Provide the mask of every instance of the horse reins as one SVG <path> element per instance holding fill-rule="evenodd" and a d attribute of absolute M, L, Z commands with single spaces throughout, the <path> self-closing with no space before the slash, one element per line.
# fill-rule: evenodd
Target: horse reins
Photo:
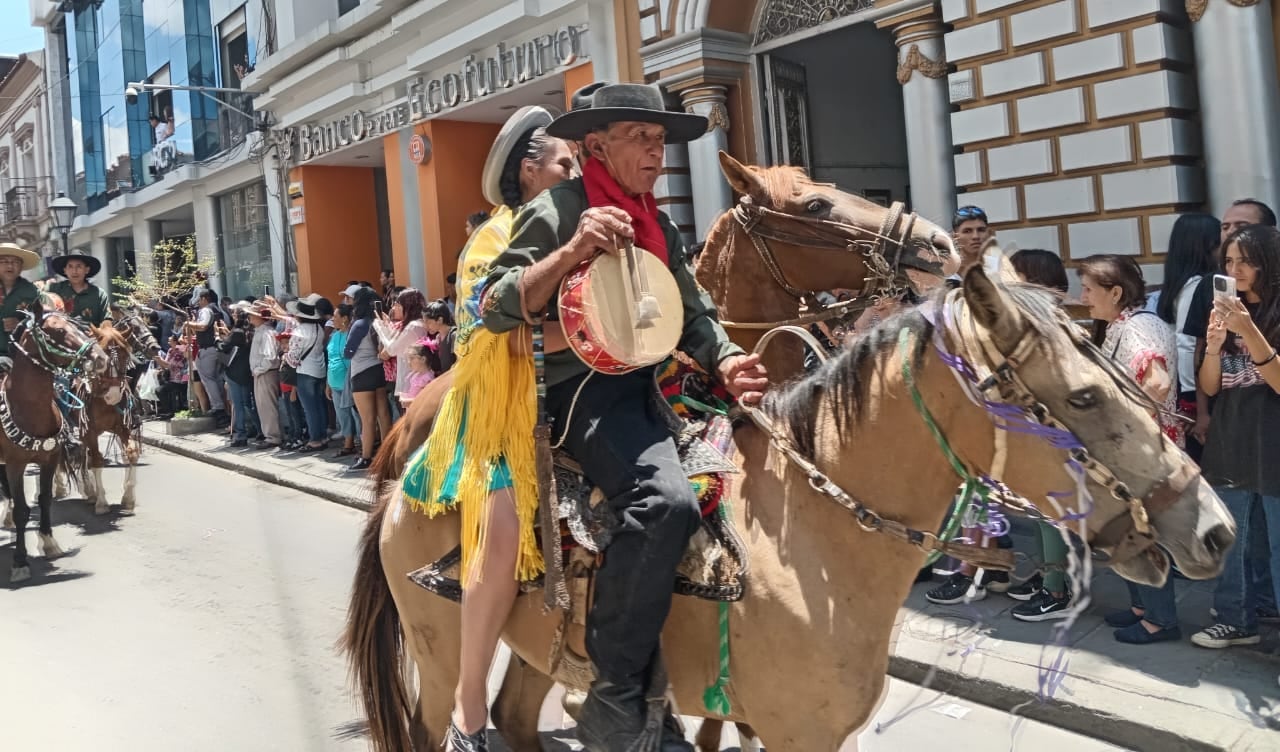
<path fill-rule="evenodd" d="M 791 441 L 778 430 L 770 417 L 759 408 L 739 404 L 736 409 L 744 413 L 769 437 L 770 443 L 804 474 L 812 489 L 850 512 L 858 526 L 866 532 L 879 533 L 914 546 L 927 554 L 937 553 L 974 564 L 983 568 L 1008 571 L 1014 567 L 1013 553 L 997 549 L 989 549 L 971 544 L 944 540 L 932 531 L 915 529 L 881 515 L 833 481 L 809 458 L 795 448 Z M 813 348 L 819 359 L 825 362 L 829 357 L 807 330 L 793 326 L 784 326 L 767 331 L 753 349 L 756 354 L 760 354 L 773 338 L 784 332 L 796 336 Z"/>
<path fill-rule="evenodd" d="M 12 346 L 35 366 L 55 376 L 67 374 L 74 376 L 82 374 L 82 364 L 95 343 L 90 338 L 77 350 L 71 350 L 53 341 L 40 327 L 34 326 L 35 316 L 29 312 L 23 311 L 25 318 L 15 329 L 10 338 Z M 29 334 L 39 356 L 35 357 L 20 344 L 23 336 Z M 65 366 L 50 361 L 50 354 L 68 361 Z M 63 315 L 50 312 L 44 314 L 43 318 Z"/>
<path fill-rule="evenodd" d="M 853 224 L 827 219 L 791 215 L 758 205 L 747 195 L 729 212 L 751 242 L 774 281 L 782 290 L 800 303 L 802 311 L 817 308 L 817 312 L 782 321 L 770 322 L 719 322 L 726 328 L 766 330 L 781 326 L 802 326 L 860 312 L 879 299 L 900 297 L 906 290 L 895 283 L 904 248 L 908 245 L 918 214 L 906 212 L 902 202 L 892 203 L 877 233 Z M 789 282 L 768 240 L 813 248 L 860 254 L 870 273 L 864 281 L 868 285 L 851 300 L 829 306 L 819 305 L 815 291 L 802 290 Z M 792 232 L 776 225 L 793 225 L 805 232 Z M 887 245 L 894 246 L 892 263 L 886 255 Z M 901 222 L 901 232 L 893 235 Z"/>

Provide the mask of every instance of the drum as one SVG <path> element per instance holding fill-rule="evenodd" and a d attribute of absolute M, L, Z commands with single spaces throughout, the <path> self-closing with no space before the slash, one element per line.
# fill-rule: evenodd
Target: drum
<path fill-rule="evenodd" d="M 608 375 L 620 375 L 664 361 L 675 350 L 683 331 L 683 304 L 677 282 L 663 261 L 651 253 L 630 245 L 617 254 L 602 254 L 581 264 L 562 280 L 559 295 L 559 316 L 568 344 L 583 363 L 593 370 Z"/>

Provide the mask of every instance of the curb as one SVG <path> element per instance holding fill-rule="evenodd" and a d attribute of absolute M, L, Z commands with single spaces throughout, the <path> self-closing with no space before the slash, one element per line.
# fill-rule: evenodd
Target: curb
<path fill-rule="evenodd" d="M 894 678 L 944 693 L 1014 715 L 1129 749 L 1158 749 L 1162 752 L 1228 752 L 1230 747 L 1185 737 L 1134 718 L 1104 712 L 1057 696 L 1049 703 L 1041 702 L 1036 691 L 965 674 L 912 659 L 890 654 L 888 674 Z"/>
<path fill-rule="evenodd" d="M 915 685 L 943 692 L 954 697 L 1129 749 L 1159 749 L 1163 752 L 1229 752 L 1230 747 L 1182 736 L 1157 726 L 1144 723 L 1139 719 L 1106 712 L 1074 702 L 1068 697 L 1055 697 L 1051 703 L 1042 703 L 1034 688 L 1013 686 L 966 674 L 913 659 L 890 654 L 887 675 Z M 268 470 L 263 470 L 185 445 L 166 436 L 144 436 L 143 441 L 147 445 L 265 482 L 318 497 L 351 508 L 367 511 L 371 506 L 367 503 L 316 484 L 303 483 Z"/>
<path fill-rule="evenodd" d="M 370 504 L 360 499 L 336 492 L 319 485 L 303 483 L 271 471 L 260 469 L 222 457 L 216 454 L 189 447 L 165 437 L 148 436 L 144 435 L 142 439 L 144 444 L 178 455 L 234 472 L 254 479 L 318 497 L 337 504 L 362 511 L 369 511 Z"/>

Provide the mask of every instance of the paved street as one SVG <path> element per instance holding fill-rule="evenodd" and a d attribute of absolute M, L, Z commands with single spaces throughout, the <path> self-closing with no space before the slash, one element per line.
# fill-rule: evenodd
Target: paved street
<path fill-rule="evenodd" d="M 52 564 L 33 558 L 34 578 L 22 588 L 8 589 L 12 531 L 0 531 L 0 643 L 8 648 L 0 694 L 0 721 L 7 749 L 144 752 L 179 749 L 191 752 L 341 751 L 366 749 L 362 738 L 346 734 L 356 713 L 345 687 L 345 669 L 332 647 L 343 617 L 360 512 L 163 452 L 151 450 L 141 471 L 138 516 L 95 518 L 85 503 L 73 499 L 56 504 L 56 537 L 70 555 Z M 918 693 L 914 686 L 897 681 L 877 720 L 883 723 L 907 708 L 926 706 L 879 734 L 870 729 L 862 736 L 862 750 L 907 750 L 941 734 L 975 749 L 1009 749 L 1011 717 L 972 703 Z M 1013 748 L 1038 751 L 1119 749 L 1032 722 L 1023 722 Z M 548 750 L 572 749 L 571 732 L 547 733 Z M 544 728 L 555 729 L 561 717 L 552 697 L 544 713 Z M 104 473 L 116 497 L 123 471 L 112 467 Z M 725 749 L 737 748 L 736 732 L 725 731 Z"/>

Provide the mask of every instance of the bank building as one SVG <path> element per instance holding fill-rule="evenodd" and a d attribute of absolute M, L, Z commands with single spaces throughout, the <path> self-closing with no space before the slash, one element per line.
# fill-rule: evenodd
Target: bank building
<path fill-rule="evenodd" d="M 1280 167 L 1275 0 L 154 0 L 30 0 L 33 21 L 47 30 L 44 63 L 52 137 L 54 183 L 80 206 L 71 244 L 104 260 L 111 276 L 146 272 L 148 249 L 161 239 L 191 236 L 221 272 L 214 285 L 232 298 L 271 290 L 334 295 L 351 279 L 374 279 L 381 268 L 395 269 L 397 281 L 441 296 L 465 239 L 465 217 L 485 207 L 478 183 L 482 161 L 503 119 L 522 104 L 564 107 L 572 90 L 597 79 L 656 82 L 674 107 L 709 116 L 707 135 L 669 151 L 658 199 L 691 243 L 735 200 L 718 169 L 719 150 L 755 164 L 790 164 L 878 203 L 901 202 L 944 225 L 958 204 L 981 205 L 1004 241 L 1054 251 L 1069 261 L 1096 253 L 1132 254 L 1156 285 L 1170 229 L 1180 211 L 1220 212 L 1233 199 L 1248 196 L 1276 205 Z"/>

